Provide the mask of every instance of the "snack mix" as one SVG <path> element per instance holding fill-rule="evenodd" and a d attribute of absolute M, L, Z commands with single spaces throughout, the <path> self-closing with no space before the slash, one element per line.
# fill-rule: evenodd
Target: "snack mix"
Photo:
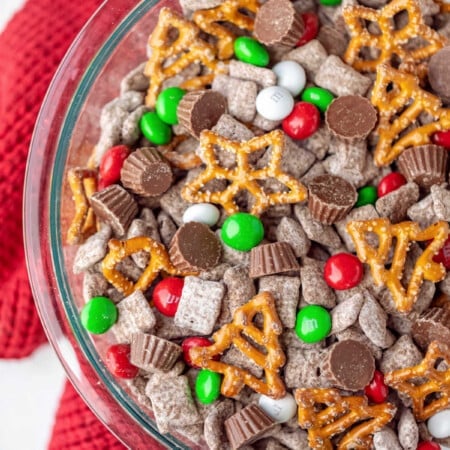
<path fill-rule="evenodd" d="M 450 194 L 447 165 L 450 135 L 450 2 L 435 0 L 180 0 L 179 10 L 162 7 L 148 42 L 148 59 L 123 79 L 118 96 L 101 111 L 99 139 L 86 166 L 70 168 L 67 175 L 74 202 L 73 220 L 67 230 L 67 243 L 78 246 L 72 270 L 83 277 L 84 308 L 80 311 L 82 325 L 93 335 L 107 333 L 110 346 L 102 356 L 109 370 L 154 419 L 160 432 L 184 436 L 194 448 L 283 450 L 323 449 L 428 450 L 450 447 L 450 219 Z"/>

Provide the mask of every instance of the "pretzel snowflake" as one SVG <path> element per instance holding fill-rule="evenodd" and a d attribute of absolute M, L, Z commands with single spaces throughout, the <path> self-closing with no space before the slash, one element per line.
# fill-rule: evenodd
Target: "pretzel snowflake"
<path fill-rule="evenodd" d="M 258 393 L 276 398 L 282 398 L 285 394 L 285 387 L 279 375 L 279 369 L 285 364 L 285 356 L 277 337 L 282 333 L 283 328 L 277 314 L 273 296 L 268 292 L 264 291 L 254 297 L 244 305 L 235 310 L 232 322 L 225 325 L 211 336 L 215 343 L 206 347 L 193 347 L 189 353 L 194 364 L 198 366 L 224 375 L 221 387 L 221 393 L 225 396 L 232 397 L 238 394 L 242 389 L 246 385 Z M 258 379 L 247 370 L 219 361 L 214 360 L 215 356 L 223 354 L 232 344 L 249 359 L 265 371 L 265 381 Z M 263 325 L 262 330 L 254 324 L 253 320 L 259 312 L 263 318 Z M 255 347 L 250 340 L 265 350 Z"/>
<path fill-rule="evenodd" d="M 437 341 L 433 341 L 429 346 L 425 357 L 419 365 L 396 370 L 385 374 L 385 383 L 398 391 L 408 395 L 412 400 L 413 412 L 417 420 L 424 421 L 438 412 L 450 406 L 450 368 L 443 370 L 438 370 L 436 366 L 443 360 L 448 368 L 450 365 L 450 347 Z"/>
<path fill-rule="evenodd" d="M 300 202 L 306 199 L 307 191 L 304 185 L 281 169 L 281 160 L 285 144 L 285 134 L 280 130 L 275 130 L 269 133 L 256 137 L 244 142 L 231 141 L 209 130 L 204 130 L 200 136 L 200 143 L 206 168 L 193 180 L 185 185 L 182 191 L 182 197 L 187 201 L 195 203 L 207 202 L 220 204 L 229 215 L 239 210 L 234 198 L 241 191 L 246 191 L 253 197 L 254 201 L 250 212 L 255 215 L 261 214 L 264 210 L 273 205 Z M 267 166 L 259 169 L 253 168 L 249 161 L 252 154 L 266 148 L 271 147 L 270 159 Z M 235 155 L 236 167 L 229 169 L 221 166 L 215 153 L 216 146 Z M 206 183 L 216 179 L 224 179 L 230 183 L 224 190 L 211 192 L 202 190 Z M 268 179 L 275 179 L 287 188 L 287 191 L 267 192 L 261 184 Z"/>
<path fill-rule="evenodd" d="M 359 71 L 374 72 L 380 64 L 391 64 L 396 56 L 402 65 L 415 67 L 419 63 L 435 53 L 446 44 L 447 39 L 425 24 L 423 20 L 418 2 L 414 0 L 393 0 L 381 9 L 377 10 L 359 5 L 346 7 L 343 11 L 343 16 L 350 33 L 351 38 L 344 57 L 345 61 Z M 395 16 L 403 11 L 407 12 L 408 21 L 402 28 L 396 29 Z M 366 59 L 362 54 L 364 49 L 370 49 L 375 56 L 371 59 Z M 374 24 L 375 32 L 366 25 L 369 21 Z M 424 44 L 417 46 L 417 38 L 421 38 Z M 410 44 L 412 39 L 416 40 L 413 48 Z"/>
<path fill-rule="evenodd" d="M 379 124 L 377 130 L 379 138 L 374 155 L 375 163 L 379 166 L 387 165 L 394 161 L 405 148 L 427 144 L 431 142 L 431 137 L 435 132 L 450 129 L 450 109 L 442 108 L 440 98 L 420 88 L 418 78 L 413 75 L 397 70 L 389 66 L 383 65 L 378 68 L 377 76 L 372 93 L 371 102 L 379 111 Z M 435 120 L 424 125 L 418 126 L 418 117 L 425 112 Z"/>
<path fill-rule="evenodd" d="M 449 224 L 444 221 L 437 222 L 422 231 L 416 222 L 407 221 L 392 225 L 387 217 L 364 221 L 350 221 L 347 225 L 347 231 L 353 240 L 359 260 L 370 265 L 372 276 L 376 285 L 385 285 L 391 293 L 396 309 L 400 312 L 407 313 L 411 311 L 417 299 L 420 288 L 424 280 L 437 282 L 444 278 L 446 272 L 443 265 L 433 261 L 433 256 L 443 247 L 449 232 Z M 415 263 L 407 288 L 405 289 L 401 283 L 407 254 L 410 243 L 414 241 L 431 241 L 431 242 L 424 250 Z M 375 233 L 378 238 L 378 248 L 375 248 L 368 243 L 367 233 Z M 388 258 L 394 239 L 396 240 L 391 265 L 389 269 L 385 267 L 388 262 Z"/>
<path fill-rule="evenodd" d="M 300 426 L 308 430 L 308 442 L 311 449 L 330 450 L 334 449 L 331 439 L 335 435 L 345 433 L 336 448 L 340 450 L 371 448 L 372 436 L 393 419 L 396 409 L 394 405 L 385 403 L 369 406 L 365 396 L 341 396 L 336 388 L 302 388 L 295 391 L 295 398 L 298 405 L 298 421 Z"/>

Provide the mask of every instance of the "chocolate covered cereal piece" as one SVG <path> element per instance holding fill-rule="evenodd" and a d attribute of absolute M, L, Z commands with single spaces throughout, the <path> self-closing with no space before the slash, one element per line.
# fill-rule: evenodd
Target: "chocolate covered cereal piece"
<path fill-rule="evenodd" d="M 415 344 L 413 342 L 410 336 L 406 335 L 403 335 L 388 349 L 384 351 L 380 364 L 380 368 L 384 374 L 396 370 L 401 369 L 419 364 L 422 359 L 422 354 Z"/>
<path fill-rule="evenodd" d="M 342 331 L 353 325 L 358 319 L 359 314 L 362 306 L 364 302 L 364 298 L 362 292 L 358 292 L 353 295 L 340 303 L 334 307 L 330 313 L 332 321 L 332 328 L 330 332 L 331 335 Z"/>
<path fill-rule="evenodd" d="M 211 334 L 217 319 L 220 313 L 222 300 L 225 293 L 225 289 L 223 283 L 203 280 L 197 277 L 187 276 L 185 280 L 177 311 L 175 315 L 174 322 L 178 327 L 188 328 L 195 332 L 205 335 Z"/>
<path fill-rule="evenodd" d="M 84 273 L 83 282 L 83 287 L 82 289 L 84 302 L 88 302 L 92 298 L 98 296 L 104 296 L 107 292 L 109 284 L 108 282 L 101 272 L 92 272 L 88 271 Z"/>
<path fill-rule="evenodd" d="M 283 56 L 283 60 L 291 60 L 297 62 L 304 68 L 309 80 L 314 80 L 315 77 L 321 66 L 328 57 L 328 53 L 321 43 L 318 40 L 314 39 L 307 43 L 292 50 Z"/>
<path fill-rule="evenodd" d="M 230 399 L 225 399 L 217 403 L 209 411 L 204 422 L 204 438 L 210 450 L 222 450 L 228 442 L 225 432 L 224 425 L 224 421 L 234 414 L 235 410 L 234 401 Z"/>
<path fill-rule="evenodd" d="M 108 250 L 108 246 L 107 243 L 111 236 L 111 228 L 108 226 L 103 226 L 100 230 L 88 238 L 83 244 L 78 247 L 75 257 L 73 267 L 73 273 L 78 274 L 83 272 L 89 269 L 104 258 Z"/>
<path fill-rule="evenodd" d="M 155 327 L 156 323 L 156 319 L 152 309 L 150 306 L 148 301 L 140 290 L 136 290 L 130 295 L 126 297 L 117 304 L 118 314 L 118 319 L 111 329 L 119 342 L 124 343 L 130 343 L 134 333 L 147 333 L 152 331 Z"/>
<path fill-rule="evenodd" d="M 155 416 L 157 426 L 159 431 L 164 434 L 170 431 L 170 429 L 175 430 L 179 427 L 189 426 L 201 423 L 202 419 L 198 412 L 193 400 L 187 377 L 182 375 L 177 376 L 161 373 L 155 373 L 149 380 L 146 387 L 146 393 L 150 398 Z"/>
<path fill-rule="evenodd" d="M 286 216 L 282 217 L 276 229 L 276 237 L 279 242 L 287 242 L 293 249 L 294 253 L 297 258 L 306 256 L 310 248 L 310 242 L 303 229 L 299 223 L 294 219 Z"/>
<path fill-rule="evenodd" d="M 233 59 L 230 60 L 228 68 L 230 77 L 232 77 L 255 82 L 263 88 L 272 86 L 276 85 L 277 78 L 275 74 L 271 69 L 260 67 L 240 61 Z"/>
<path fill-rule="evenodd" d="M 237 308 L 245 304 L 249 298 L 253 298 L 256 294 L 254 282 L 249 276 L 249 272 L 247 267 L 242 265 L 235 265 L 226 270 L 223 277 L 223 281 L 227 289 L 227 301 L 230 314 L 232 315 Z"/>
<path fill-rule="evenodd" d="M 300 277 L 302 284 L 301 288 L 303 299 L 309 304 L 314 304 L 323 306 L 327 308 L 333 308 L 336 304 L 336 297 L 333 290 L 327 285 L 323 276 L 323 263 L 320 262 L 311 258 L 303 258 L 303 264 L 300 270 Z"/>
<path fill-rule="evenodd" d="M 435 214 L 437 220 L 441 220 L 450 221 L 450 191 L 446 185 L 433 185 L 430 190 L 433 203 L 433 210 Z"/>
<path fill-rule="evenodd" d="M 399 422 L 397 426 L 398 432 L 398 438 L 401 445 L 404 450 L 416 450 L 419 440 L 419 430 L 416 421 L 412 412 L 409 408 L 403 408 L 400 414 Z"/>
<path fill-rule="evenodd" d="M 418 223 L 421 228 L 425 228 L 431 225 L 439 220 L 436 215 L 433 206 L 433 199 L 431 195 L 428 195 L 419 201 L 413 204 L 408 208 L 407 213 L 408 218 Z"/>
<path fill-rule="evenodd" d="M 405 219 L 408 209 L 419 200 L 419 189 L 416 183 L 410 182 L 379 198 L 375 203 L 375 207 L 380 216 L 389 218 L 392 223 L 398 223 Z"/>
<path fill-rule="evenodd" d="M 375 433 L 374 432 L 373 440 L 374 450 L 402 450 L 402 447 L 399 442 L 397 435 L 390 427 L 385 427 Z"/>

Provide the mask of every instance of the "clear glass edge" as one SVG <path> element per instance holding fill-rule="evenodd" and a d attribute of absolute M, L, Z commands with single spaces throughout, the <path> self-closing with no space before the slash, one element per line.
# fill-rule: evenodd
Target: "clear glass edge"
<path fill-rule="evenodd" d="M 65 312 L 75 337 L 82 351 L 109 392 L 118 396 L 118 403 L 134 420 L 162 443 L 170 448 L 190 449 L 173 436 L 160 434 L 152 420 L 131 401 L 128 394 L 119 386 L 103 364 L 88 334 L 81 325 L 77 308 L 71 300 L 70 287 L 64 271 L 64 257 L 62 253 L 60 194 L 62 187 L 64 169 L 66 161 L 66 153 L 72 133 L 72 126 L 76 121 L 93 81 L 120 40 L 130 29 L 143 13 L 154 7 L 159 0 L 143 0 L 126 16 L 96 54 L 79 82 L 63 120 L 64 125 L 60 131 L 55 159 L 50 175 L 50 189 L 45 189 L 53 202 L 49 202 L 49 227 L 50 251 L 53 273 L 58 286 Z M 31 163 L 37 156 L 29 153 L 26 170 L 23 209 L 24 221 L 24 240 L 29 278 L 34 298 L 39 296 L 39 280 L 37 274 L 45 279 L 44 266 L 35 265 L 34 269 L 41 267 L 40 273 L 33 273 L 31 259 L 40 260 L 42 256 L 41 250 L 33 242 L 41 227 L 40 200 L 35 202 L 36 185 L 32 183 Z M 70 62 L 71 56 L 79 42 L 88 31 L 94 20 L 110 2 L 105 0 L 83 28 L 71 46 L 56 72 L 45 98 L 38 116 L 30 147 L 32 150 L 40 138 L 39 125 L 45 121 L 49 100 L 65 80 L 61 75 Z M 49 321 L 36 301 L 40 317 L 49 340 L 56 352 L 71 382 L 80 394 L 82 393 L 74 374 L 63 357 L 62 352 L 57 350 L 58 344 L 55 338 L 47 330 Z M 91 409 L 96 413 L 96 406 L 88 403 Z M 32 226 L 38 218 L 39 227 Z"/>

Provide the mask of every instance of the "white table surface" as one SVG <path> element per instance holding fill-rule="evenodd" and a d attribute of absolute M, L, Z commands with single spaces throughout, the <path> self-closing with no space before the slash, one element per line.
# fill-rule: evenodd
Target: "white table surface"
<path fill-rule="evenodd" d="M 51 347 L 47 344 L 40 347 L 31 357 L 20 360 L 0 360 L 0 450 L 45 450 L 50 436 L 55 413 L 63 387 L 65 377 L 62 368 Z M 12 15 L 25 4 L 25 0 L 0 0 L 0 32 Z"/>

